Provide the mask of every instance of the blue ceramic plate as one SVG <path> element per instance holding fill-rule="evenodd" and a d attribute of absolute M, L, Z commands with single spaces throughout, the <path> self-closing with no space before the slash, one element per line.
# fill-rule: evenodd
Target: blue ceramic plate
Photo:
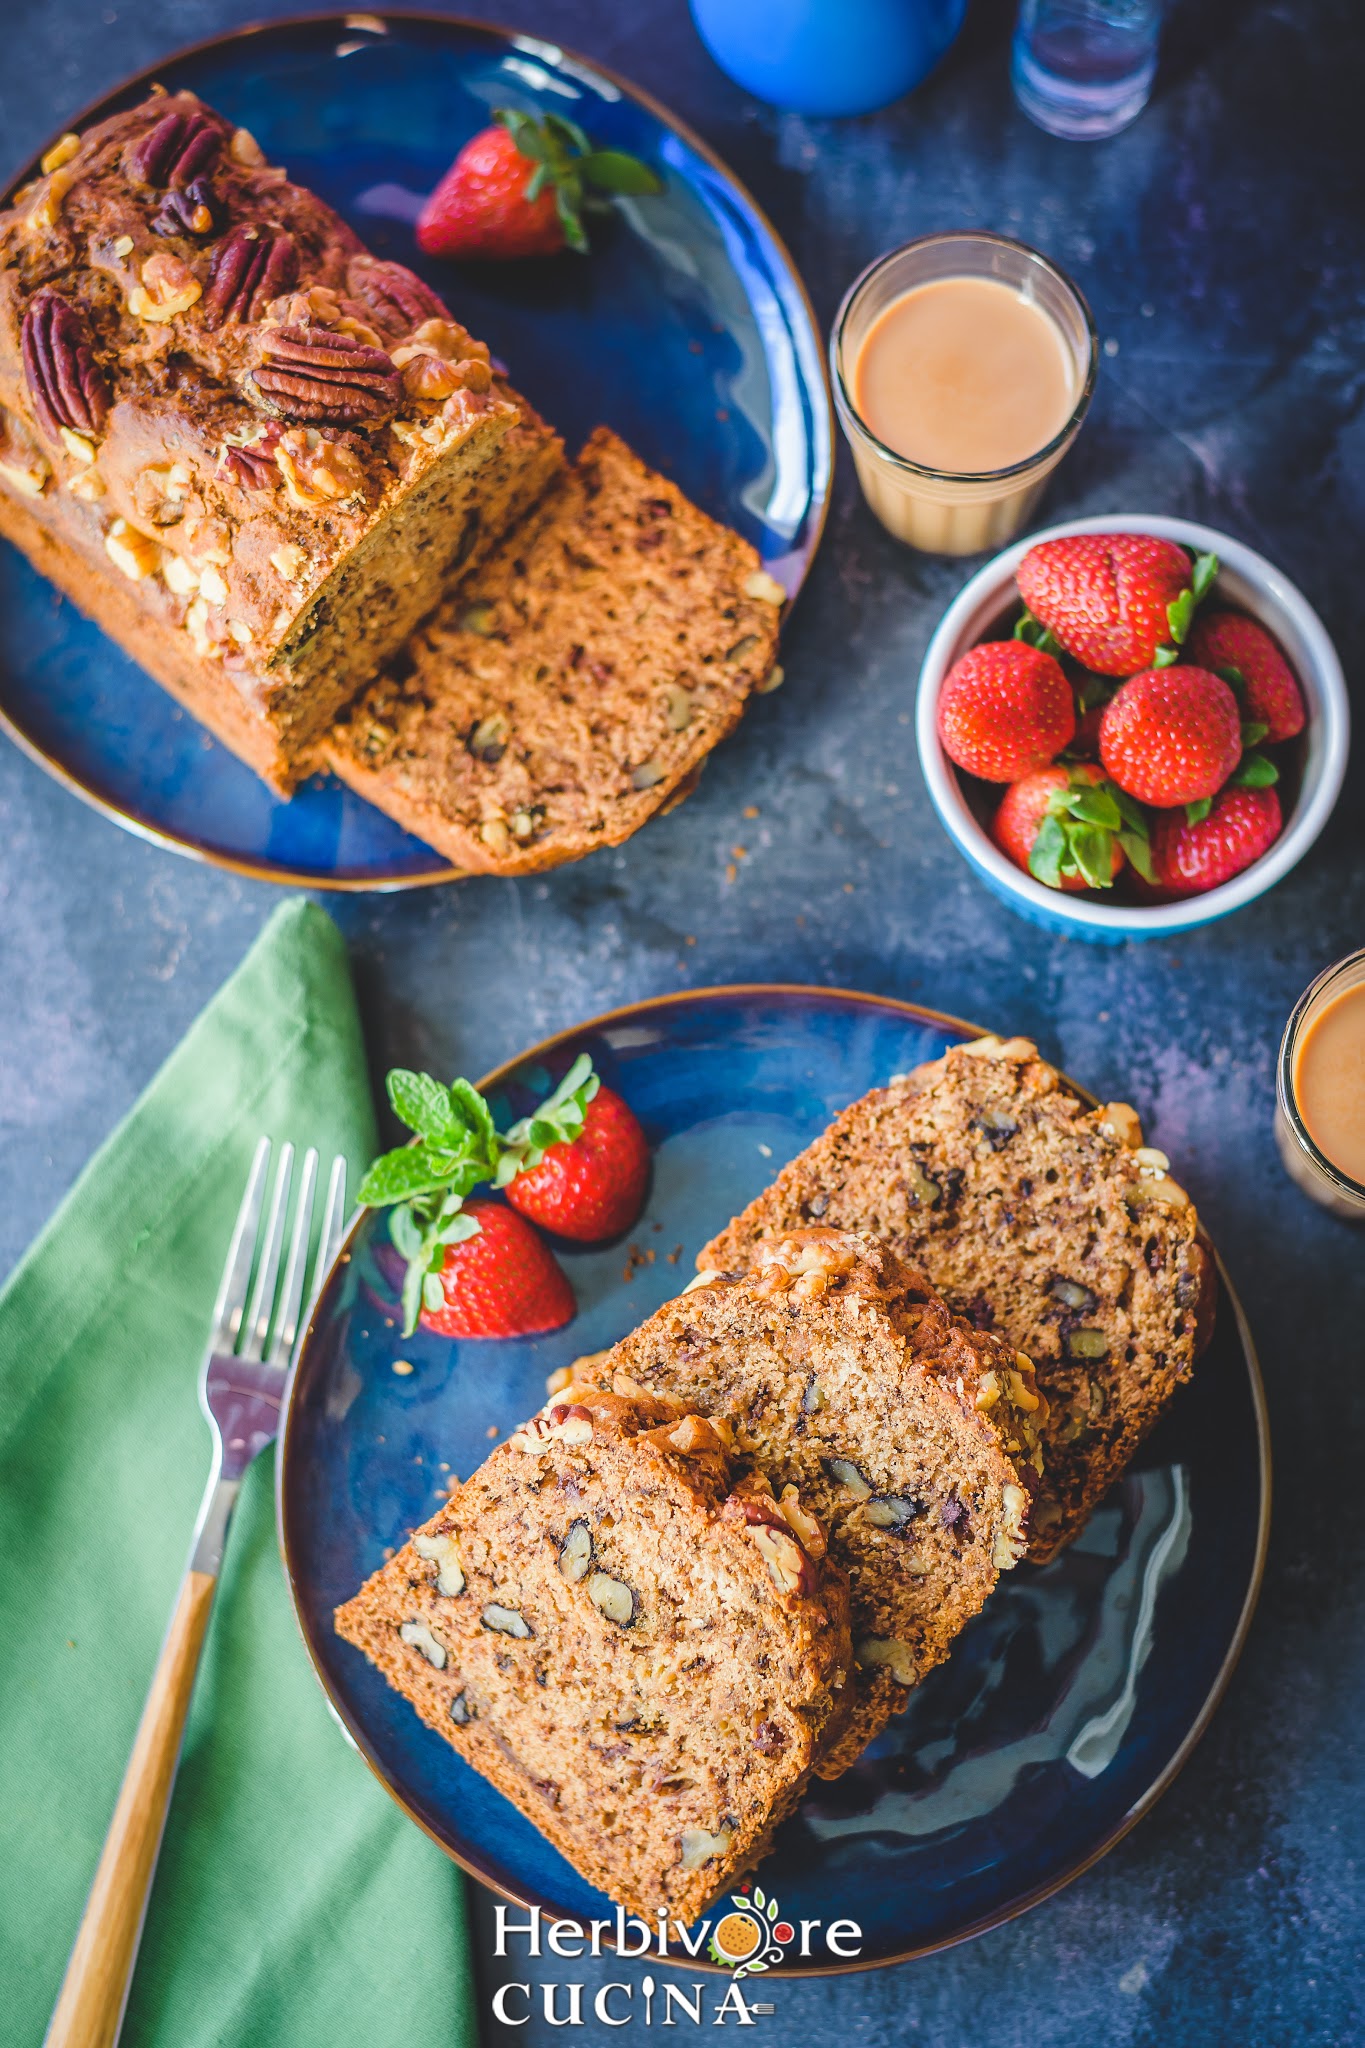
<path fill-rule="evenodd" d="M 785 249 L 751 198 L 700 140 L 625 82 L 552 44 L 458 20 L 401 13 L 363 14 L 251 28 L 168 58 L 76 117 L 80 127 L 140 98 L 152 80 L 191 90 L 254 133 L 270 157 L 330 202 L 378 252 L 420 268 L 575 449 L 597 423 L 606 422 L 709 512 L 748 537 L 792 596 L 800 586 L 822 532 L 831 469 L 831 416 L 821 348 L 808 301 Z M 316 779 L 283 804 L 8 547 L 0 543 L 0 719 L 18 743 L 81 795 L 131 830 L 181 851 L 266 878 L 337 888 L 392 888 L 445 879 L 452 871 L 436 854 L 330 778 Z M 503 104 L 567 112 L 601 143 L 638 153 L 664 176 L 664 195 L 621 204 L 594 232 L 594 254 L 511 265 L 447 265 L 418 258 L 412 231 L 418 208 L 460 146 Z"/>
<path fill-rule="evenodd" d="M 641 1117 L 655 1157 L 651 1200 L 628 1245 L 561 1252 L 580 1306 L 569 1328 L 534 1341 L 457 1343 L 424 1334 L 402 1339 L 385 1221 L 362 1216 L 322 1297 L 298 1370 L 279 1461 L 281 1536 L 299 1619 L 318 1672 L 342 1723 L 394 1797 L 462 1865 L 505 1896 L 586 1921 L 609 1913 L 608 1904 L 331 1630 L 331 1614 L 500 1439 L 540 1405 L 551 1370 L 617 1339 L 685 1284 L 701 1244 L 854 1097 L 976 1031 L 968 1025 L 885 999 L 813 989 L 758 987 L 687 994 L 619 1011 L 551 1041 L 489 1078 L 496 1111 L 513 1116 L 583 1049 Z M 1250 1336 L 1225 1278 L 1217 1335 L 1194 1380 L 1079 1540 L 1050 1567 L 1017 1566 L 886 1733 L 839 1782 L 817 1785 L 779 1835 L 758 1881 L 778 1897 L 783 1919 L 852 1917 L 864 1931 L 858 1968 L 908 1958 L 984 1930 L 1045 1897 L 1105 1852 L 1160 1795 L 1203 1731 L 1240 1651 L 1259 1585 L 1269 1513 L 1268 1445 L 1262 1388 Z M 787 1970 L 830 1969 L 830 1957 L 787 1957 Z"/>

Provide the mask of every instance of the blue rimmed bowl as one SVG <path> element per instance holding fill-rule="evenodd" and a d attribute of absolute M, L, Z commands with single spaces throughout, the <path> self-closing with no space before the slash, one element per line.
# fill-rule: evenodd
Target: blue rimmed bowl
<path fill-rule="evenodd" d="M 927 648 L 918 685 L 916 728 L 920 762 L 932 801 L 947 833 L 983 884 L 1020 915 L 1048 930 L 1102 944 L 1167 936 L 1217 921 L 1265 893 L 1300 861 L 1322 831 L 1340 793 L 1349 751 L 1350 708 L 1340 660 L 1320 618 L 1297 587 L 1265 558 L 1243 543 L 1203 525 L 1173 517 L 1120 514 L 1086 518 L 1054 526 L 1013 543 L 976 572 L 949 607 Z M 943 750 L 938 734 L 938 704 L 943 682 L 956 661 L 979 641 L 1008 633 L 1003 621 L 1021 606 L 1015 576 L 1024 555 L 1041 542 L 1095 532 L 1143 533 L 1171 540 L 1195 553 L 1213 552 L 1219 559 L 1218 595 L 1263 623 L 1284 650 L 1300 682 L 1308 714 L 1294 790 L 1281 835 L 1267 853 L 1231 881 L 1202 895 L 1167 904 L 1110 903 L 1099 894 L 1073 895 L 1050 889 L 1016 866 L 996 847 L 970 797 L 972 779 L 962 776 Z"/>

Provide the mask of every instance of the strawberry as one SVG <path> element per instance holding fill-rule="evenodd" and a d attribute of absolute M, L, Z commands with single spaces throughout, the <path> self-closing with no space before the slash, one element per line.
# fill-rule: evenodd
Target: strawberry
<path fill-rule="evenodd" d="M 471 1228 L 457 1240 L 447 1244 L 438 1274 L 428 1274 L 422 1292 L 421 1326 L 450 1337 L 509 1338 L 555 1330 L 573 1318 L 576 1306 L 571 1286 L 547 1245 L 524 1219 L 501 1203 L 478 1198 L 462 1207 L 461 1217 Z"/>
<path fill-rule="evenodd" d="M 1215 557 L 1201 556 L 1192 566 L 1188 554 L 1173 542 L 1139 534 L 1080 534 L 1042 543 L 1027 552 L 1016 571 L 1019 589 L 1033 617 L 1051 630 L 1065 651 L 1101 675 L 1125 676 L 1174 661 L 1193 620 L 1195 608 L 1217 572 Z"/>
<path fill-rule="evenodd" d="M 1191 824 L 1180 811 L 1158 816 L 1152 831 L 1152 856 L 1157 886 L 1165 898 L 1184 897 L 1205 892 L 1227 882 L 1262 856 L 1279 836 L 1282 828 L 1281 806 L 1274 787 L 1231 787 L 1216 795 L 1206 818 Z"/>
<path fill-rule="evenodd" d="M 536 1164 L 521 1165 L 506 1186 L 507 1199 L 520 1213 L 561 1236 L 591 1244 L 617 1236 L 635 1222 L 643 1206 L 650 1160 L 643 1130 L 631 1109 L 614 1090 L 601 1086 L 589 1102 L 577 1137 L 549 1144 Z"/>
<path fill-rule="evenodd" d="M 414 1134 L 414 1142 L 384 1154 L 369 1167 L 357 1193 L 362 1205 L 391 1207 L 390 1237 L 407 1265 L 402 1291 L 405 1334 L 411 1334 L 424 1308 L 427 1326 L 454 1334 L 516 1334 L 557 1326 L 574 1312 L 568 1281 L 525 1221 L 515 1218 L 517 1237 L 502 1205 L 467 1201 L 474 1188 L 485 1182 L 505 1191 L 514 1208 L 566 1236 L 590 1242 L 617 1234 L 635 1220 L 643 1201 L 650 1157 L 641 1127 L 620 1096 L 603 1088 L 587 1054 L 578 1056 L 553 1092 L 529 1115 L 501 1134 L 482 1095 L 465 1079 L 446 1086 L 427 1073 L 392 1069 L 386 1081 L 393 1110 Z M 486 1331 L 436 1319 L 459 1315 L 451 1275 L 471 1274 L 495 1307 L 499 1298 L 492 1276 L 497 1262 L 488 1248 L 453 1254 L 481 1234 L 479 1219 L 507 1251 L 506 1318 L 555 1311 L 556 1320 Z M 527 1247 L 527 1239 L 545 1255 L 538 1265 Z"/>
<path fill-rule="evenodd" d="M 1100 759 L 1116 785 L 1140 801 L 1166 809 L 1211 798 L 1237 766 L 1242 752 L 1242 729 L 1237 703 L 1228 684 L 1208 670 L 1185 666 L 1145 670 L 1126 681 L 1107 705 L 1100 724 Z"/>
<path fill-rule="evenodd" d="M 1130 850 L 1138 867 L 1147 867 L 1146 822 L 1136 803 L 1107 783 L 1099 770 L 1084 764 L 1058 765 L 1038 770 L 1008 787 L 990 828 L 996 844 L 1015 864 L 1048 886 L 1068 892 L 1109 887 L 1125 863 L 1125 852 Z"/>
<path fill-rule="evenodd" d="M 1305 707 L 1295 675 L 1278 644 L 1257 620 L 1226 610 L 1215 610 L 1202 615 L 1195 624 L 1187 646 L 1189 660 L 1223 675 L 1240 693 L 1244 718 L 1265 725 L 1265 737 L 1271 745 L 1298 735 L 1306 721 Z"/>
<path fill-rule="evenodd" d="M 1073 737 L 1075 714 L 1070 684 L 1054 656 L 1021 640 L 978 644 L 959 659 L 943 681 L 938 704 L 938 732 L 945 751 L 960 768 L 987 781 L 1013 782 L 1052 762 Z"/>
<path fill-rule="evenodd" d="M 478 132 L 462 149 L 422 209 L 416 229 L 418 244 L 430 256 L 506 259 L 553 254 L 567 248 L 583 254 L 589 249 L 582 214 L 607 209 L 606 194 L 652 194 L 664 189 L 654 170 L 624 151 L 594 148 L 580 126 L 557 113 L 534 115 L 503 108 L 494 113 L 494 125 Z"/>

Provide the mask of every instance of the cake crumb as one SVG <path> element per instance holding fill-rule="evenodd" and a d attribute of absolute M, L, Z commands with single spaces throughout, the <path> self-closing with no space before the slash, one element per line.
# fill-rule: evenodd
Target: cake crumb
<path fill-rule="evenodd" d="M 742 815 L 749 821 L 760 817 L 760 808 L 756 805 L 749 805 L 744 808 Z"/>
<path fill-rule="evenodd" d="M 497 1425 L 489 1425 L 485 1433 L 488 1440 L 493 1440 L 499 1436 L 499 1431 Z"/>
<path fill-rule="evenodd" d="M 684 1247 L 680 1242 L 671 1252 L 667 1254 L 667 1261 L 672 1265 L 677 1265 L 682 1255 Z"/>
<path fill-rule="evenodd" d="M 414 1368 L 411 1362 L 404 1359 L 397 1359 L 392 1362 L 391 1370 L 398 1376 L 407 1376 L 413 1374 Z"/>

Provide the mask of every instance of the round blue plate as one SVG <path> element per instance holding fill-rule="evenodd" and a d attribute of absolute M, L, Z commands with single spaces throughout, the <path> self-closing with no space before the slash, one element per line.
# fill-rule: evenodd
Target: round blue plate
<path fill-rule="evenodd" d="M 515 382 L 576 448 L 604 421 L 711 514 L 745 534 L 792 596 L 803 580 L 823 528 L 832 462 L 832 420 L 820 342 L 809 303 L 786 250 L 751 198 L 700 140 L 626 82 L 552 44 L 460 20 L 402 13 L 326 16 L 247 29 L 165 59 L 75 118 L 79 128 L 141 97 L 152 80 L 193 91 L 255 134 L 270 158 L 331 203 L 378 252 L 418 267 L 511 370 Z M 337 889 L 397 888 L 448 878 L 448 864 L 329 776 L 281 802 L 6 545 L 0 545 L 0 720 L 15 740 L 70 787 L 130 830 L 180 851 L 265 878 Z M 501 266 L 440 264 L 418 257 L 412 230 L 419 207 L 461 145 L 503 104 L 569 113 L 602 145 L 628 149 L 655 165 L 667 184 L 663 196 L 621 204 L 594 229 L 594 253 Z"/>
<path fill-rule="evenodd" d="M 502 1126 L 584 1049 L 641 1118 L 655 1158 L 650 1202 L 627 1245 L 561 1251 L 580 1309 L 569 1328 L 535 1340 L 463 1343 L 401 1332 L 385 1221 L 373 1211 L 359 1218 L 321 1299 L 297 1370 L 278 1465 L 281 1543 L 305 1642 L 342 1724 L 395 1798 L 459 1863 L 503 1895 L 588 1922 L 610 1906 L 331 1629 L 331 1614 L 506 1434 L 540 1406 L 551 1370 L 617 1339 L 685 1285 L 699 1247 L 852 1099 L 977 1030 L 893 1000 L 811 988 L 757 987 L 691 993 L 620 1010 L 546 1043 L 485 1081 Z M 1269 1451 L 1263 1393 L 1251 1338 L 1225 1274 L 1217 1334 L 1195 1377 L 1081 1537 L 1049 1567 L 1017 1566 L 886 1733 L 836 1784 L 815 1784 L 757 1875 L 788 1919 L 852 1917 L 864 1936 L 856 1963 L 788 1954 L 789 1971 L 871 1966 L 922 1954 L 998 1924 L 1056 1890 L 1106 1851 L 1156 1801 L 1204 1730 L 1241 1649 L 1260 1583 L 1269 1516 Z"/>

